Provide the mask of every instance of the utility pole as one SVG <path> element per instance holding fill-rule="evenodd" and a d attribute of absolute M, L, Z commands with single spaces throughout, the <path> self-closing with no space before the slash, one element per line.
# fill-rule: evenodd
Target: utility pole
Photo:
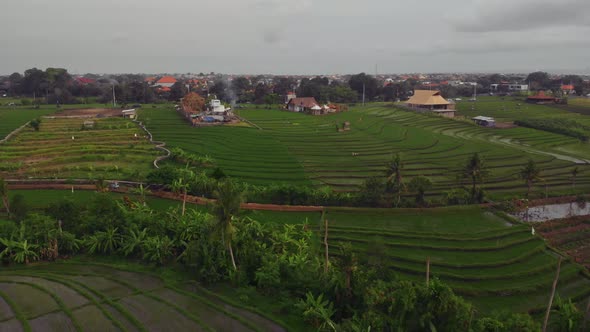
<path fill-rule="evenodd" d="M 363 81 L 363 88 L 362 103 L 363 108 L 365 105 L 365 84 Z"/>
<path fill-rule="evenodd" d="M 115 86 L 113 83 L 112 87 L 113 101 L 113 108 L 117 107 L 116 106 L 116 99 L 115 90 Z"/>

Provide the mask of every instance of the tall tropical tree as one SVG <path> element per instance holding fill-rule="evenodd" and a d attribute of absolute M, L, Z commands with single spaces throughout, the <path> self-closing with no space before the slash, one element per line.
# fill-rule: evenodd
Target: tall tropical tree
<path fill-rule="evenodd" d="M 575 168 L 571 170 L 571 176 L 572 184 L 572 188 L 575 189 L 576 184 L 576 180 L 579 173 L 579 169 L 580 168 L 576 167 Z"/>
<path fill-rule="evenodd" d="M 139 184 L 141 185 L 137 188 L 132 189 L 131 193 L 132 192 L 134 194 L 139 195 L 139 199 L 141 204 L 144 206 L 146 206 L 146 195 L 150 194 L 151 192 L 150 190 L 143 186 L 143 184 Z"/>
<path fill-rule="evenodd" d="M 432 183 L 430 179 L 422 176 L 418 176 L 418 177 L 413 178 L 409 184 L 410 189 L 414 192 L 416 193 L 416 203 L 422 206 L 425 202 L 425 192 L 431 188 L 432 187 Z"/>
<path fill-rule="evenodd" d="M 9 193 L 8 185 L 3 177 L 0 177 L 0 196 L 2 196 L 3 203 L 7 213 L 10 218 L 10 206 L 8 193 Z"/>
<path fill-rule="evenodd" d="M 354 271 L 356 271 L 358 267 L 358 262 L 356 256 L 350 243 L 345 243 L 340 246 L 340 256 L 339 260 L 340 266 L 344 274 L 345 280 L 345 288 L 349 295 L 352 294 L 352 290 L 351 283 Z"/>
<path fill-rule="evenodd" d="M 96 179 L 95 183 L 96 191 L 99 192 L 104 192 L 108 189 L 106 181 L 105 181 L 104 177 L 100 176 Z"/>
<path fill-rule="evenodd" d="M 386 191 L 389 193 L 394 193 L 396 196 L 396 205 L 399 205 L 401 198 L 401 194 L 407 189 L 403 181 L 402 172 L 404 165 L 401 159 L 400 153 L 396 155 L 391 161 L 386 164 L 386 168 L 385 172 L 386 178 Z"/>
<path fill-rule="evenodd" d="M 219 183 L 218 187 L 214 193 L 216 200 L 214 207 L 214 213 L 217 219 L 217 229 L 221 236 L 223 243 L 227 248 L 231 258 L 233 269 L 237 270 L 232 247 L 232 241 L 235 231 L 232 221 L 240 214 L 241 204 L 244 200 L 243 193 L 239 191 L 235 184 L 229 179 L 225 179 Z"/>
<path fill-rule="evenodd" d="M 478 153 L 474 153 L 469 159 L 466 164 L 461 171 L 461 177 L 464 179 L 470 179 L 472 187 L 471 190 L 471 198 L 472 202 L 476 202 L 478 192 L 477 189 L 477 185 L 483 183 L 484 179 L 489 173 L 483 161 L 480 157 Z"/>
<path fill-rule="evenodd" d="M 527 164 L 521 171 L 519 175 L 522 180 L 524 180 L 527 186 L 527 197 L 529 197 L 534 182 L 541 180 L 540 173 L 541 171 L 533 160 L 530 158 Z"/>
<path fill-rule="evenodd" d="M 186 202 L 189 185 L 183 178 L 179 178 L 172 183 L 172 191 L 176 193 L 177 194 L 182 194 L 183 196 L 182 212 L 182 216 L 186 215 L 185 214 L 186 208 Z"/>

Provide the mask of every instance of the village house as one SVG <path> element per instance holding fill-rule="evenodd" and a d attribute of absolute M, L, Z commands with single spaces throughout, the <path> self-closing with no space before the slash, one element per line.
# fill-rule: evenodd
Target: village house
<path fill-rule="evenodd" d="M 575 89 L 574 85 L 568 84 L 570 85 L 561 85 L 561 91 L 566 95 L 570 95 L 575 93 Z"/>
<path fill-rule="evenodd" d="M 430 112 L 435 113 L 444 117 L 454 118 L 455 114 L 455 104 L 450 102 L 442 97 L 440 91 L 434 90 L 415 90 L 413 95 L 406 103 L 407 106 L 413 109 L 420 111 L 426 111 Z"/>
<path fill-rule="evenodd" d="M 317 102 L 314 97 L 304 97 L 300 98 L 291 98 L 287 104 L 287 110 L 295 112 L 304 112 L 316 115 L 321 113 L 322 109 Z"/>
<path fill-rule="evenodd" d="M 177 81 L 176 78 L 175 78 L 171 76 L 165 76 L 161 78 L 155 83 L 155 86 L 158 86 L 164 88 L 168 87 L 169 88 L 173 86 Z"/>

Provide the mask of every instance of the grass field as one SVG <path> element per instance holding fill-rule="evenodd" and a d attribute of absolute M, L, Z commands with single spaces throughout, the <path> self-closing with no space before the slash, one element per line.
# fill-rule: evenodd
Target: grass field
<path fill-rule="evenodd" d="M 571 170 L 578 165 L 580 172 L 580 191 L 590 189 L 590 165 L 581 163 L 590 161 L 590 146 L 572 138 L 528 128 L 492 129 L 478 127 L 468 121 L 459 121 L 417 114 L 374 103 L 366 108 L 357 108 L 345 113 L 326 116 L 315 116 L 272 110 L 241 110 L 241 115 L 263 129 L 223 127 L 194 128 L 185 123 L 175 112 L 168 108 L 145 109 L 141 115 L 156 138 L 165 141 L 172 147 L 180 147 L 189 152 L 211 156 L 227 174 L 255 184 L 284 183 L 303 184 L 310 183 L 316 186 L 329 186 L 341 191 L 356 191 L 369 176 L 383 176 L 384 164 L 399 152 L 405 162 L 405 176 L 407 181 L 418 175 L 428 176 L 434 183 L 433 194 L 440 194 L 458 185 L 457 173 L 470 155 L 478 151 L 492 170 L 485 187 L 493 198 L 512 197 L 525 190 L 524 183 L 518 179 L 518 172 L 530 158 L 538 163 L 545 181 L 536 188 L 539 195 L 546 185 L 551 194 L 565 193 L 571 190 Z M 347 132 L 337 132 L 334 128 L 346 121 L 350 121 L 352 130 Z"/>
<path fill-rule="evenodd" d="M 239 306 L 228 303 L 226 298 L 217 295 L 191 282 L 179 275 L 160 276 L 151 272 L 131 271 L 110 265 L 97 264 L 90 261 L 73 261 L 45 264 L 24 268 L 3 268 L 0 272 L 0 331 L 165 331 L 285 331 L 283 327 L 262 315 Z"/>
<path fill-rule="evenodd" d="M 39 131 L 35 131 L 31 128 L 26 128 L 14 137 L 0 146 L 0 174 L 6 177 L 15 178 L 95 178 L 101 175 L 110 179 L 140 179 L 153 168 L 152 162 L 158 153 L 150 142 L 144 138 L 145 133 L 132 122 L 120 118 L 94 119 L 95 129 L 85 130 L 81 129 L 85 119 L 43 118 Z"/>
<path fill-rule="evenodd" d="M 41 116 L 48 115 L 53 113 L 57 110 L 55 108 L 51 109 L 50 108 L 34 110 L 35 109 L 20 109 L 0 108 L 0 139 L 2 139 L 9 133 L 30 121 Z"/>

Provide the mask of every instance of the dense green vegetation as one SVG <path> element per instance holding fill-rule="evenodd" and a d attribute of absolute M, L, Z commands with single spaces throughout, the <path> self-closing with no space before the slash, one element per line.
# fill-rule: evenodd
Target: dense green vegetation
<path fill-rule="evenodd" d="M 281 305 L 272 309 L 263 305 L 259 309 L 280 319 L 291 320 L 281 312 L 295 310 L 293 297 L 307 301 L 303 289 L 312 290 L 314 297 L 322 294 L 338 308 L 343 305 L 338 294 L 326 292 L 322 261 L 324 229 L 320 213 L 253 211 L 243 211 L 231 222 L 232 245 L 238 270 L 232 273 L 231 261 L 220 237 L 213 236 L 206 240 L 207 234 L 218 234 L 214 216 L 207 214 L 208 208 L 189 205 L 185 216 L 181 215 L 181 202 L 147 198 L 148 207 L 143 207 L 139 195 L 129 200 L 118 194 L 99 194 L 90 192 L 46 191 L 17 191 L 11 195 L 25 194 L 25 201 L 35 202 L 36 209 L 23 218 L 21 230 L 11 222 L 3 222 L 1 237 L 17 239 L 22 229 L 26 229 L 28 245 L 35 251 L 44 247 L 48 237 L 55 236 L 56 219 L 60 219 L 63 232 L 57 240 L 59 254 L 78 252 L 115 254 L 148 263 L 172 267 L 176 256 L 183 265 L 181 270 L 204 282 L 230 280 L 241 287 L 244 298 L 234 299 L 239 305 L 254 306 L 258 301 L 253 299 L 268 293 L 282 292 Z M 531 235 L 529 227 L 518 224 L 512 225 L 504 219 L 478 207 L 456 207 L 440 209 L 375 209 L 331 208 L 323 215 L 328 221 L 329 254 L 336 274 L 342 261 L 352 252 L 358 272 L 353 273 L 352 284 L 365 289 L 363 278 L 376 278 L 385 281 L 413 281 L 419 286 L 424 277 L 426 258 L 430 259 L 431 276 L 440 280 L 477 307 L 478 312 L 490 314 L 500 307 L 516 312 L 539 312 L 545 305 L 556 266 L 556 259 L 539 238 Z M 563 262 L 558 292 L 561 297 L 582 301 L 590 294 L 590 281 L 581 267 L 571 262 Z M 291 255 L 300 255 L 305 240 L 305 271 L 290 265 L 269 266 L 273 260 L 265 256 L 281 247 Z M 284 247 L 288 237 L 294 237 L 300 244 L 290 249 Z M 191 245 L 211 242 L 215 251 L 203 252 L 204 248 Z M 322 287 L 315 290 L 312 280 L 322 280 Z M 248 290 L 247 285 L 255 286 L 262 294 Z M 44 258 L 39 254 L 27 256 L 32 260 Z M 311 280 L 298 279 L 300 274 L 307 275 Z M 344 283 L 344 275 L 332 276 Z M 336 308 L 334 319 L 343 314 Z M 373 269 L 378 276 L 365 274 Z M 49 219 L 38 213 L 49 214 Z"/>
<path fill-rule="evenodd" d="M 529 119 L 527 120 L 519 120 L 515 121 L 515 124 L 520 126 L 542 130 L 576 138 L 586 143 L 589 139 L 590 127 L 581 124 L 575 121 L 564 119 Z"/>

